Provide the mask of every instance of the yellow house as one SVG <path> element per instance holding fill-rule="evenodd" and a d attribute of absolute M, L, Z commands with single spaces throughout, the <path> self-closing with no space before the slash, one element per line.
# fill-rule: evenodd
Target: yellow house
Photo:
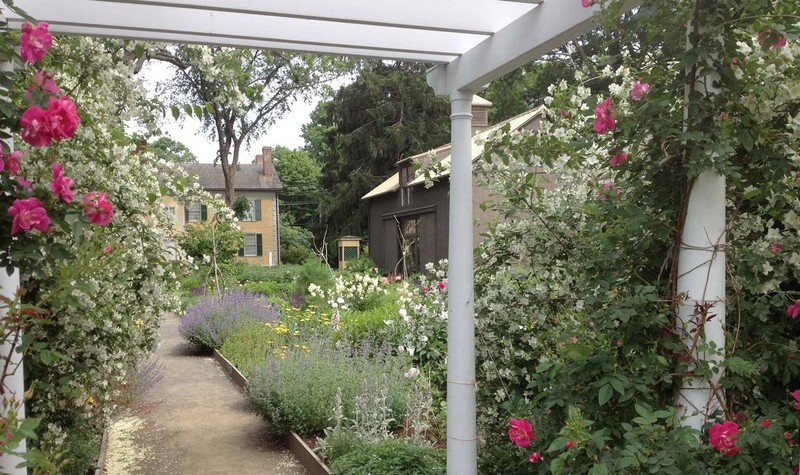
<path fill-rule="evenodd" d="M 250 210 L 247 216 L 238 223 L 245 237 L 244 247 L 239 250 L 239 258 L 251 263 L 269 266 L 279 265 L 280 261 L 279 208 L 278 196 L 282 186 L 273 164 L 271 147 L 263 147 L 261 152 L 251 164 L 240 164 L 235 176 L 235 191 L 237 197 L 246 197 L 250 202 Z M 169 196 L 164 196 L 161 201 L 165 214 L 174 222 L 174 230 L 181 232 L 189 222 L 209 220 L 214 214 L 201 203 L 194 203 L 185 206 Z M 189 175 L 196 176 L 201 187 L 208 192 L 219 196 L 224 200 L 225 184 L 221 166 L 202 163 L 185 163 L 181 165 Z"/>

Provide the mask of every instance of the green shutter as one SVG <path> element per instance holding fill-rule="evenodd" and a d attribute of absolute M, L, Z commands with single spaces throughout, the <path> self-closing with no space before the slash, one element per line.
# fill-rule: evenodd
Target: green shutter
<path fill-rule="evenodd" d="M 260 199 L 256 199 L 255 201 L 254 199 L 255 217 L 255 221 L 259 221 L 262 220 L 261 207 L 261 201 Z"/>
<path fill-rule="evenodd" d="M 185 227 L 189 220 L 189 212 L 188 208 L 189 204 L 187 203 L 185 204 L 184 205 L 184 225 Z"/>
<path fill-rule="evenodd" d="M 256 255 L 258 256 L 262 256 L 263 254 L 262 238 L 262 234 L 258 233 L 260 234 L 256 234 L 257 247 L 257 251 Z"/>
<path fill-rule="evenodd" d="M 239 248 L 238 255 L 243 257 L 245 252 L 245 251 L 244 247 L 240 247 L 242 248 Z"/>
<path fill-rule="evenodd" d="M 203 221 L 207 221 L 208 219 L 207 205 L 201 204 L 201 220 Z"/>

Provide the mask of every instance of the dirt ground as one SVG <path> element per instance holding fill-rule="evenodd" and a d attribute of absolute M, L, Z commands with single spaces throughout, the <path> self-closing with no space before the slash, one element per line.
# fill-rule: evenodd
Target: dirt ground
<path fill-rule="evenodd" d="M 197 355 L 178 333 L 178 318 L 168 314 L 161 325 L 162 340 L 156 354 L 163 377 L 136 407 L 119 416 L 110 429 L 103 473 L 110 475 L 250 474 L 298 475 L 307 473 L 280 441 L 273 440 L 267 435 L 265 422 L 250 408 L 247 400 L 226 377 L 210 356 Z"/>

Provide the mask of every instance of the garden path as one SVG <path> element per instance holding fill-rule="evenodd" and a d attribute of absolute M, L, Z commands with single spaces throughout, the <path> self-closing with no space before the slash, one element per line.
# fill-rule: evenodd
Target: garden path
<path fill-rule="evenodd" d="M 250 409 L 248 401 L 226 377 L 211 356 L 197 355 L 189 344 L 184 342 L 177 331 L 179 318 L 171 314 L 163 319 L 161 331 L 161 342 L 156 353 L 163 377 L 136 406 L 116 420 L 111 428 L 103 473 L 111 475 L 250 474 L 297 475 L 306 473 L 293 456 L 280 442 L 268 437 L 264 421 Z"/>

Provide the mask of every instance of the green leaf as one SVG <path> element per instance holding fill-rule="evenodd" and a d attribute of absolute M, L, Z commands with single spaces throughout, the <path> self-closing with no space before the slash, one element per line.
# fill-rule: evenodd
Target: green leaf
<path fill-rule="evenodd" d="M 626 389 L 625 386 L 624 382 L 619 379 L 612 379 L 611 381 L 611 385 L 620 395 L 624 395 Z"/>
<path fill-rule="evenodd" d="M 601 463 L 596 463 L 598 464 L 593 465 L 591 469 L 588 471 L 589 475 L 608 475 L 608 470 L 605 464 Z"/>
<path fill-rule="evenodd" d="M 607 384 L 600 388 L 598 395 L 598 402 L 600 406 L 604 406 L 610 399 L 613 393 L 611 385 Z"/>
<path fill-rule="evenodd" d="M 738 138 L 745 150 L 749 152 L 751 151 L 754 145 L 754 139 L 747 129 L 741 129 L 738 134 Z"/>
<path fill-rule="evenodd" d="M 174 119 L 176 120 L 180 117 L 181 113 L 179 107 L 175 105 L 172 105 L 171 108 L 171 112 Z"/>
<path fill-rule="evenodd" d="M 566 351 L 566 356 L 574 361 L 578 363 L 584 362 L 592 350 L 587 346 L 575 343 L 573 344 L 568 344 Z"/>

